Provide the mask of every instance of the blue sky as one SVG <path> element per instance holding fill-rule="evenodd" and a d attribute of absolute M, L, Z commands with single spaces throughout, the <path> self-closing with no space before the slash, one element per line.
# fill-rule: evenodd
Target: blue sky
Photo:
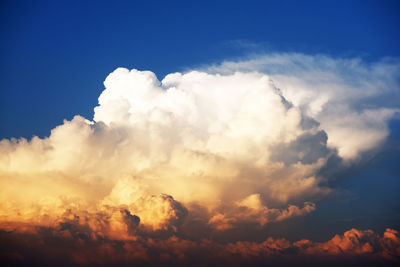
<path fill-rule="evenodd" d="M 51 129 L 77 114 L 91 119 L 99 96 L 104 88 L 103 81 L 108 74 L 118 67 L 135 68 L 141 70 L 152 70 L 161 80 L 166 74 L 228 60 L 235 60 L 254 55 L 273 52 L 296 52 L 313 55 L 324 54 L 334 58 L 347 58 L 360 57 L 366 62 L 375 62 L 387 57 L 397 61 L 400 57 L 400 1 L 198 1 L 194 3 L 187 1 L 1 1 L 0 13 L 0 138 L 48 136 Z M 370 161 L 361 164 L 347 173 L 338 174 L 351 177 L 341 180 L 335 185 L 346 201 L 333 197 L 322 201 L 315 212 L 297 221 L 280 224 L 277 228 L 287 227 L 287 235 L 293 239 L 317 236 L 313 239 L 325 239 L 335 233 L 346 231 L 349 227 L 372 228 L 382 232 L 385 227 L 399 227 L 400 211 L 398 192 L 400 191 L 399 172 L 396 159 L 400 158 L 400 137 L 398 120 L 393 120 L 389 127 L 391 133 L 385 144 Z M 298 230 L 304 226 L 304 235 Z"/>

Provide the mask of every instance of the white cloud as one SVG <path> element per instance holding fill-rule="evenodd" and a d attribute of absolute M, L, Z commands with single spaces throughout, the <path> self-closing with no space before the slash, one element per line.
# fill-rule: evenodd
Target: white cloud
<path fill-rule="evenodd" d="M 255 71 L 268 74 L 273 82 L 281 91 L 284 97 L 294 105 L 302 110 L 306 115 L 311 117 L 320 123 L 320 128 L 328 134 L 328 146 L 338 149 L 339 155 L 345 159 L 354 159 L 361 153 L 369 150 L 380 144 L 388 136 L 387 122 L 393 116 L 395 112 L 399 112 L 400 94 L 400 63 L 392 59 L 386 59 L 372 63 L 368 63 L 358 58 L 346 59 L 337 59 L 322 55 L 313 56 L 293 53 L 282 54 L 267 54 L 240 61 L 228 61 L 206 68 L 206 72 L 230 74 L 238 71 L 251 72 Z"/>
<path fill-rule="evenodd" d="M 79 206 L 93 210 L 93 215 L 103 211 L 106 205 L 116 220 L 116 232 L 127 217 L 136 226 L 134 215 L 139 216 L 141 225 L 154 230 L 166 229 L 175 231 L 178 224 L 186 214 L 183 205 L 197 204 L 207 208 L 207 220 L 218 229 L 228 228 L 238 220 L 235 216 L 241 214 L 242 220 L 257 221 L 260 225 L 306 214 L 316 207 L 310 202 L 329 193 L 331 189 L 320 185 L 325 178 L 317 175 L 328 159 L 338 151 L 339 155 L 350 162 L 363 152 L 377 147 L 388 135 L 387 122 L 398 108 L 390 103 L 379 100 L 381 96 L 397 95 L 399 88 L 396 79 L 398 65 L 384 62 L 368 65 L 358 60 L 337 60 L 319 56 L 315 57 L 295 54 L 265 56 L 244 62 L 227 62 L 204 71 L 168 74 L 160 83 L 153 72 L 119 68 L 108 76 L 92 121 L 77 116 L 52 130 L 49 138 L 26 140 L 4 140 L 0 141 L 1 212 L 6 221 L 26 219 L 59 217 L 67 208 Z M 245 202 L 254 205 L 243 210 Z M 128 215 L 120 212 L 127 209 Z"/>

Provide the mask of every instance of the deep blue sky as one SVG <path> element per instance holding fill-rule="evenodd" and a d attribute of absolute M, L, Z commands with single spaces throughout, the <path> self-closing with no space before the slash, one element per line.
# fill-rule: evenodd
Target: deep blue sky
<path fill-rule="evenodd" d="M 400 56 L 400 15 L 400 1 L 205 1 L 14 1 L 0 1 L 0 138 L 42 136 L 48 135 L 50 130 L 65 118 L 70 119 L 77 113 L 91 119 L 99 95 L 103 88 L 102 82 L 109 73 L 117 67 L 123 67 L 153 70 L 161 79 L 165 74 L 189 67 L 243 55 L 247 50 L 231 44 L 237 39 L 260 44 L 265 51 L 292 51 L 308 53 L 324 53 L 334 56 L 362 56 L 367 60 L 374 60 L 386 56 Z"/>
<path fill-rule="evenodd" d="M 147 69 L 156 73 L 160 79 L 166 74 L 191 67 L 246 55 L 251 49 L 233 45 L 239 40 L 258 45 L 257 50 L 280 52 L 324 53 L 336 57 L 347 57 L 360 56 L 370 62 L 387 56 L 400 58 L 400 1 L 195 1 L 123 1 L 2 1 L 0 5 L 0 139 L 14 137 L 48 136 L 51 129 L 77 114 L 91 119 L 106 76 L 117 67 Z M 335 232 L 346 231 L 349 227 L 370 228 L 382 231 L 385 226 L 399 227 L 400 213 L 399 201 L 400 181 L 398 165 L 395 161 L 400 157 L 400 126 L 398 121 L 391 124 L 392 133 L 385 148 L 368 166 L 340 184 L 340 190 L 350 190 L 353 201 L 328 200 L 319 204 L 319 208 L 313 213 L 297 221 L 280 224 L 281 228 L 287 225 L 288 237 L 301 238 L 315 234 L 324 240 Z M 298 231 L 299 227 L 305 232 Z"/>

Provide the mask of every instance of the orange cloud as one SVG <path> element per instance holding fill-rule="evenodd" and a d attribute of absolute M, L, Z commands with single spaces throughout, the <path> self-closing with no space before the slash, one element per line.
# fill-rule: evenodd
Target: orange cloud
<path fill-rule="evenodd" d="M 382 236 L 370 230 L 362 230 L 352 229 L 325 242 L 314 242 L 310 240 L 301 240 L 293 243 L 285 239 L 269 238 L 262 242 L 237 241 L 225 244 L 206 239 L 198 240 L 187 240 L 173 235 L 167 236 L 149 237 L 138 232 L 133 234 L 134 238 L 122 240 L 117 240 L 109 236 L 99 238 L 95 232 L 71 221 L 70 224 L 62 223 L 56 228 L 33 227 L 28 231 L 18 226 L 14 231 L 0 231 L 0 243 L 9 245 L 2 250 L 1 257 L 2 261 L 10 263 L 28 263 L 35 262 L 46 263 L 50 262 L 54 263 L 61 262 L 65 258 L 67 264 L 83 266 L 97 264 L 115 265 L 120 264 L 141 264 L 153 266 L 170 264 L 187 265 L 206 264 L 210 266 L 221 264 L 230 264 L 235 265 L 274 262 L 279 262 L 294 265 L 307 262 L 313 264 L 328 264 L 337 263 L 344 259 L 357 263 L 367 262 L 375 264 L 381 263 L 386 264 L 400 262 L 400 237 L 398 232 L 392 229 L 387 229 Z"/>

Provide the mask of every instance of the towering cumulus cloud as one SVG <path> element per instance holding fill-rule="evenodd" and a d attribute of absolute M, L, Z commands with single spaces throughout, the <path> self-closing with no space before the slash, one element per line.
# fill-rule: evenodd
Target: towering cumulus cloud
<path fill-rule="evenodd" d="M 267 258 L 286 257 L 307 257 L 311 255 L 344 255 L 350 257 L 364 253 L 379 260 L 395 261 L 399 257 L 400 239 L 397 231 L 389 229 L 381 236 L 371 231 L 351 230 L 324 243 L 302 240 L 294 244 L 285 239 L 267 239 L 263 244 L 241 239 L 232 234 L 224 246 L 219 239 L 222 233 L 246 232 L 249 228 L 261 230 L 269 224 L 308 214 L 318 208 L 318 202 L 332 192 L 328 181 L 333 177 L 322 175 L 329 159 L 335 158 L 339 168 L 356 164 L 366 152 L 377 148 L 388 135 L 387 121 L 399 111 L 395 104 L 384 99 L 399 100 L 398 63 L 386 61 L 368 65 L 359 60 L 338 60 L 320 56 L 314 57 L 296 54 L 266 55 L 255 60 L 228 62 L 199 71 L 169 74 L 160 82 L 153 72 L 118 68 L 107 77 L 92 120 L 77 116 L 52 130 L 49 137 L 43 138 L 1 140 L 0 145 L 0 213 L 1 241 L 12 244 L 0 255 L 11 262 L 42 261 L 55 262 L 55 257 L 68 259 L 69 264 L 111 264 L 115 263 L 160 264 L 173 263 L 190 264 L 190 259 L 208 254 L 208 259 L 219 263 L 242 262 L 248 259 L 255 265 Z M 44 243 L 45 252 L 29 249 L 29 243 Z M 58 250 L 47 242 L 60 243 Z"/>

